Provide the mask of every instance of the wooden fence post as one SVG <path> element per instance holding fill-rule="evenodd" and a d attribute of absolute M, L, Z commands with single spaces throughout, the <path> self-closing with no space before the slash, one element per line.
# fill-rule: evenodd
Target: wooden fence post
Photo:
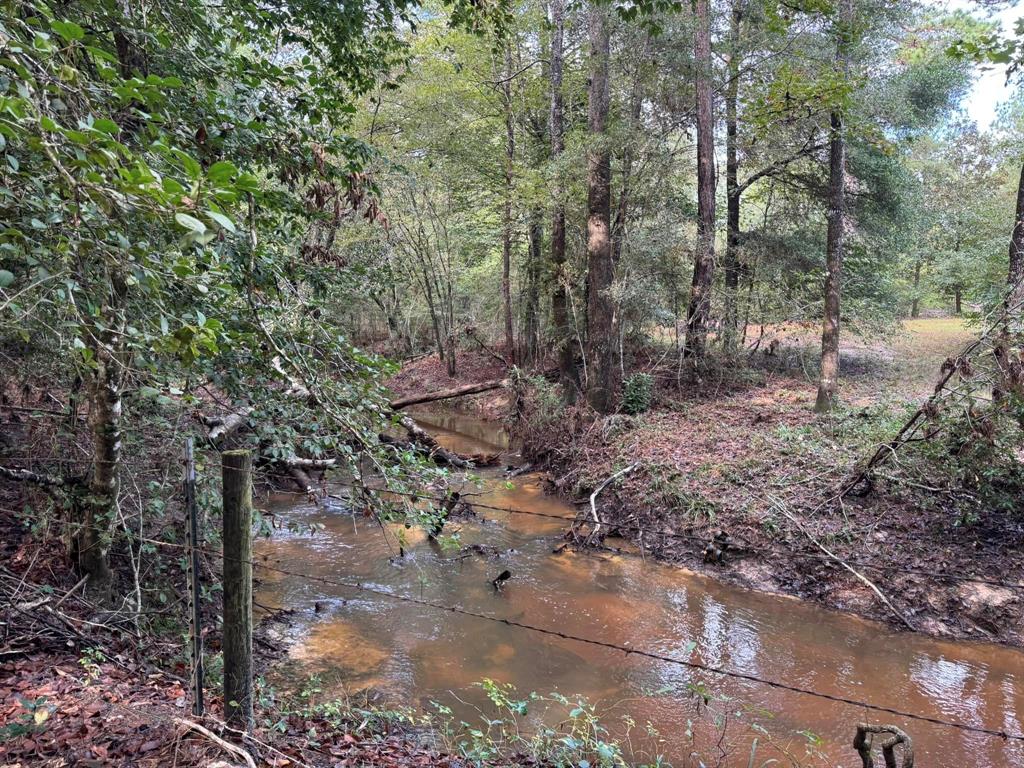
<path fill-rule="evenodd" d="M 240 730 L 250 730 L 253 722 L 252 669 L 252 458 L 248 450 L 233 450 L 222 452 L 223 510 L 223 643 L 225 719 L 228 724 Z"/>
<path fill-rule="evenodd" d="M 204 713 L 203 688 L 204 680 L 202 631 L 200 613 L 200 585 L 199 552 L 201 544 L 197 518 L 196 477 L 192 438 L 186 438 L 184 455 L 185 465 L 184 491 L 188 531 L 188 588 L 190 608 L 189 615 L 190 645 L 192 668 L 193 714 L 201 717 Z"/>

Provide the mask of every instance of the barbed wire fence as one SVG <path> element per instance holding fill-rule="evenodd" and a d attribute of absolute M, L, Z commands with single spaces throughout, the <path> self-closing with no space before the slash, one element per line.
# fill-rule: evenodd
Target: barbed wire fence
<path fill-rule="evenodd" d="M 199 562 L 195 559 L 199 554 L 217 559 L 296 578 L 301 580 L 370 594 L 393 601 L 460 615 L 564 640 L 614 650 L 628 656 L 635 656 L 672 664 L 722 677 L 740 680 L 771 688 L 953 729 L 1024 742 L 1024 733 L 1013 733 L 940 718 L 837 695 L 752 674 L 586 636 L 563 631 L 557 628 L 540 626 L 506 617 L 491 615 L 391 591 L 357 581 L 331 578 L 273 565 L 250 558 L 238 557 L 226 552 L 205 548 L 189 539 L 183 544 L 140 536 L 139 543 L 177 550 L 185 556 L 186 562 Z M 470 502 L 473 506 L 517 514 L 526 514 L 571 523 L 573 518 L 551 514 L 474 502 Z M 243 471 L 236 466 L 221 464 L 222 472 Z M 435 496 L 416 494 L 416 498 L 440 499 Z M 235 585 L 224 583 L 225 592 L 233 591 Z M 1017 588 L 1024 588 L 1024 584 L 999 582 Z M 951 577 L 959 580 L 971 577 Z"/>

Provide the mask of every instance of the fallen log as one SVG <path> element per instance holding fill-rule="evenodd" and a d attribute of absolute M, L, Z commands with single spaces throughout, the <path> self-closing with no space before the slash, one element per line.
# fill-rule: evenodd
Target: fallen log
<path fill-rule="evenodd" d="M 246 424 L 253 409 L 248 407 L 236 412 L 230 413 L 222 417 L 212 419 L 207 422 L 210 427 L 208 438 L 212 445 L 219 448 L 226 439 L 237 432 Z"/>
<path fill-rule="evenodd" d="M 322 459 L 314 459 L 297 457 L 292 457 L 281 459 L 275 459 L 273 463 L 279 463 L 289 468 L 297 468 L 305 470 L 316 470 L 320 471 L 332 468 L 337 465 L 337 459 L 332 458 Z"/>
<path fill-rule="evenodd" d="M 465 385 L 458 387 L 426 393 L 411 395 L 396 399 L 390 402 L 390 407 L 395 410 L 399 410 L 405 407 L 413 405 L 444 400 L 511 386 L 511 381 L 507 377 L 488 381 Z"/>
<path fill-rule="evenodd" d="M 289 474 L 301 490 L 308 494 L 313 494 L 316 488 L 311 478 L 305 470 L 299 467 L 288 467 Z"/>
<path fill-rule="evenodd" d="M 20 482 L 25 482 L 46 487 L 63 487 L 77 483 L 77 481 L 61 477 L 42 474 L 19 468 L 9 468 L 0 466 L 0 477 Z"/>
<path fill-rule="evenodd" d="M 438 463 L 462 469 L 471 469 L 482 466 L 489 466 L 494 464 L 500 459 L 500 454 L 479 454 L 463 455 L 447 449 L 440 445 L 434 437 L 420 427 L 413 419 L 406 415 L 396 414 L 399 423 L 406 431 L 408 440 L 403 440 L 384 433 L 378 435 L 379 440 L 383 443 L 397 447 L 403 450 L 422 450 Z"/>
<path fill-rule="evenodd" d="M 426 449 L 431 456 L 437 458 L 450 465 L 461 468 L 473 468 L 474 465 L 472 461 L 454 452 L 448 450 L 439 444 L 435 438 L 423 429 L 410 417 L 406 415 L 400 415 L 399 422 L 406 431 L 412 442 Z"/>

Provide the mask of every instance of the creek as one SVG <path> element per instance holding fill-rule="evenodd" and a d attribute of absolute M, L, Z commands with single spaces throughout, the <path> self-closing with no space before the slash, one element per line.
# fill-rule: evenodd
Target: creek
<path fill-rule="evenodd" d="M 553 519 L 478 509 L 478 517 L 452 520 L 444 531 L 458 534 L 461 546 L 484 545 L 497 553 L 460 555 L 440 547 L 416 527 L 389 526 L 388 537 L 371 520 L 290 496 L 272 498 L 272 510 L 290 526 L 255 544 L 256 560 L 327 579 L 358 581 L 375 588 L 663 655 L 689 659 L 830 694 L 971 725 L 1020 733 L 1024 728 L 1024 652 L 984 643 L 953 642 L 907 633 L 791 598 L 746 590 L 635 554 L 553 552 L 568 525 Z M 625 735 L 624 717 L 636 722 L 628 740 L 638 761 L 660 753 L 677 766 L 687 765 L 694 743 L 711 764 L 747 766 L 753 738 L 758 738 L 757 765 L 788 750 L 794 757 L 804 756 L 810 732 L 818 749 L 837 766 L 860 766 L 851 743 L 857 721 L 898 724 L 913 736 L 918 766 L 1007 768 L 1024 765 L 1024 744 L 878 713 L 590 645 L 260 569 L 256 599 L 262 606 L 295 609 L 294 642 L 278 684 L 317 675 L 331 692 L 380 691 L 393 703 L 406 703 L 427 711 L 434 701 L 452 708 L 457 717 L 478 725 L 482 714 L 495 715 L 476 683 L 486 678 L 514 685 L 523 697 L 531 691 L 587 697 L 615 737 Z M 540 477 L 527 475 L 508 482 L 499 469 L 483 470 L 475 502 L 574 518 L 574 507 L 544 492 Z M 417 421 L 447 448 L 462 452 L 511 452 L 501 427 L 459 413 L 416 412 Z M 700 680 L 718 700 L 711 708 L 727 718 L 699 712 L 689 688 Z M 513 576 L 497 591 L 490 581 L 506 568 Z M 729 750 L 724 758 L 716 747 L 724 722 Z M 399 536 L 404 540 L 405 557 L 396 557 Z M 539 711 L 531 717 L 557 718 Z"/>

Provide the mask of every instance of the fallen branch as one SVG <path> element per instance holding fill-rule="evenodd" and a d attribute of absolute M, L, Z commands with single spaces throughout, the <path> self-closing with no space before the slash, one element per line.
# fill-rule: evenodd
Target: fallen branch
<path fill-rule="evenodd" d="M 58 608 L 73 594 L 88 582 L 88 576 L 84 576 L 70 589 L 64 594 L 54 606 L 54 611 Z"/>
<path fill-rule="evenodd" d="M 1004 320 L 1014 311 L 1019 311 L 1021 307 L 1010 307 L 1009 299 L 1018 284 L 1014 284 L 1008 293 L 1001 313 L 977 338 L 963 348 L 955 358 L 948 359 L 942 368 L 944 372 L 931 395 L 924 401 L 904 424 L 893 439 L 879 446 L 859 472 L 843 485 L 836 498 L 841 499 L 867 478 L 873 469 L 887 458 L 895 455 L 896 449 L 911 441 L 922 419 L 937 411 L 937 404 L 942 397 L 946 385 L 954 376 L 962 371 L 973 353 L 997 332 Z"/>
<path fill-rule="evenodd" d="M 508 359 L 491 348 L 477 335 L 475 327 L 470 326 L 465 329 L 465 334 L 474 341 L 489 355 L 503 364 L 507 367 L 512 367 Z"/>
<path fill-rule="evenodd" d="M 590 505 L 594 523 L 594 527 L 587 538 L 587 545 L 598 535 L 602 523 L 597 513 L 596 502 L 597 496 L 611 483 L 618 478 L 633 471 L 641 465 L 638 463 L 634 463 L 608 477 L 594 490 L 590 496 Z"/>
<path fill-rule="evenodd" d="M 409 406 L 423 403 L 434 402 L 469 395 L 510 386 L 512 382 L 507 378 L 503 378 L 432 392 L 406 396 L 391 401 L 390 407 L 396 411 Z"/>
<path fill-rule="evenodd" d="M 187 730 L 195 731 L 226 751 L 237 756 L 245 761 L 248 768 L 256 768 L 256 763 L 248 751 L 229 742 L 218 736 L 206 728 L 194 722 L 177 716 L 174 720 L 177 724 L 184 726 Z"/>
<path fill-rule="evenodd" d="M 918 630 L 905 615 L 901 613 L 878 587 L 870 580 L 822 544 L 808 531 L 798 519 L 787 511 L 781 504 L 773 500 L 772 505 L 797 527 L 802 534 L 827 556 L 838 563 L 866 586 L 870 588 L 889 609 L 898 618 L 912 631 Z"/>
<path fill-rule="evenodd" d="M 20 482 L 26 482 L 47 487 L 64 487 L 75 483 L 65 478 L 61 477 L 42 474 L 23 469 L 11 469 L 0 466 L 0 477 Z"/>
<path fill-rule="evenodd" d="M 207 423 L 211 426 L 208 436 L 210 443 L 215 447 L 219 448 L 226 439 L 241 429 L 248 422 L 248 417 L 252 412 L 253 408 L 247 407 L 238 412 L 230 413 L 220 418 Z"/>

